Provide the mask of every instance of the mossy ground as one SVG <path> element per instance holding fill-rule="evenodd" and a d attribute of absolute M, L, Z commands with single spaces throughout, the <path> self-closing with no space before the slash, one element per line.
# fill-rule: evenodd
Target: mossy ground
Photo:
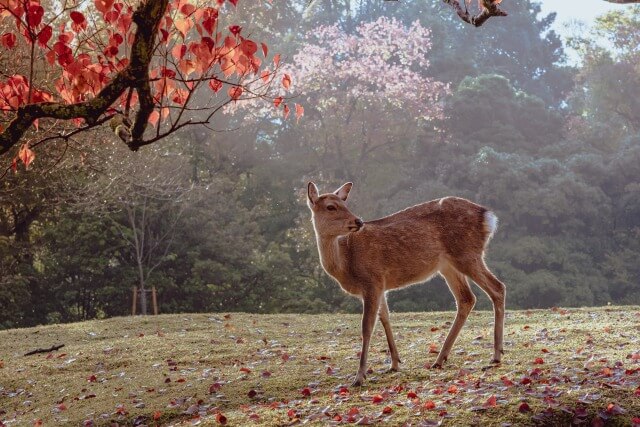
<path fill-rule="evenodd" d="M 475 312 L 469 317 L 444 370 L 427 370 L 437 355 L 429 352 L 443 343 L 453 312 L 392 313 L 392 322 L 403 364 L 399 373 L 385 373 L 388 360 L 383 330 L 377 327 L 370 354 L 371 372 L 363 388 L 350 387 L 359 349 L 359 316 L 336 314 L 314 315 L 190 314 L 131 317 L 0 331 L 0 425 L 111 425 L 218 424 L 225 421 L 229 425 L 285 425 L 303 423 L 326 425 L 354 422 L 388 425 L 568 425 L 581 422 L 631 426 L 640 414 L 640 311 L 638 306 L 587 309 L 511 311 L 507 314 L 503 365 L 483 370 L 492 355 L 492 312 Z M 27 351 L 63 343 L 65 347 L 53 353 L 23 356 Z"/>

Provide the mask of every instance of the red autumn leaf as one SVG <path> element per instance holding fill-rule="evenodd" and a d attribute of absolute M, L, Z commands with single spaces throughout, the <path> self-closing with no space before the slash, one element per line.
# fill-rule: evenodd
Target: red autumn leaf
<path fill-rule="evenodd" d="M 384 399 L 385 398 L 381 395 L 379 394 L 375 394 L 377 395 L 373 396 L 372 402 L 378 404 L 376 403 L 381 403 Z"/>
<path fill-rule="evenodd" d="M 222 87 L 223 85 L 223 83 L 216 79 L 212 79 L 209 81 L 209 85 L 212 90 L 217 93 Z"/>
<path fill-rule="evenodd" d="M 29 166 L 35 158 L 35 153 L 29 148 L 27 144 L 24 144 L 19 151 L 18 156 L 28 170 Z"/>
<path fill-rule="evenodd" d="M 411 391 L 407 393 L 407 398 L 412 399 L 413 399 L 417 398 L 417 394 L 415 392 Z"/>
<path fill-rule="evenodd" d="M 485 408 L 496 407 L 497 405 L 497 399 L 495 395 L 491 395 L 483 405 Z"/>
<path fill-rule="evenodd" d="M 286 104 L 284 104 L 284 108 L 283 111 L 285 120 L 287 119 L 290 113 L 290 109 L 288 105 Z"/>
<path fill-rule="evenodd" d="M 307 397 L 311 395 L 311 390 L 307 387 L 306 387 L 301 390 L 301 394 L 305 397 Z"/>
<path fill-rule="evenodd" d="M 295 104 L 295 112 L 296 118 L 299 122 L 299 120 L 304 114 L 304 108 L 303 106 L 299 104 Z"/>
<path fill-rule="evenodd" d="M 218 382 L 214 383 L 209 387 L 209 393 L 212 394 L 218 390 L 222 387 L 222 384 Z"/>
<path fill-rule="evenodd" d="M 102 13 L 103 15 L 110 11 L 112 7 L 115 0 L 95 0 L 95 5 L 96 9 Z"/>
<path fill-rule="evenodd" d="M 70 16 L 72 20 L 75 24 L 81 24 L 86 22 L 85 17 L 81 12 L 76 11 L 72 11 L 70 14 Z"/>
<path fill-rule="evenodd" d="M 549 353 L 549 350 L 546 348 L 544 348 L 540 350 L 542 351 L 540 352 L 545 353 Z"/>
<path fill-rule="evenodd" d="M 246 56 L 250 56 L 254 55 L 257 51 L 258 47 L 256 43 L 252 41 L 244 38 L 240 44 L 240 49 Z"/>
<path fill-rule="evenodd" d="M 11 166 L 10 166 L 14 173 L 17 172 L 17 162 L 18 158 L 16 157 L 14 157 L 12 161 Z M 639 390 L 640 392 L 640 389 Z"/>
<path fill-rule="evenodd" d="M 63 411 L 67 410 L 67 406 L 63 403 L 60 403 L 57 407 L 58 410 Z"/>
<path fill-rule="evenodd" d="M 394 410 L 389 406 L 385 406 L 382 411 L 383 414 L 388 414 L 392 412 Z"/>
<path fill-rule="evenodd" d="M 0 38 L 0 44 L 5 47 L 10 49 L 15 47 L 16 43 L 16 38 L 15 34 L 11 33 L 4 33 Z"/>
<path fill-rule="evenodd" d="M 535 358 L 534 362 L 532 363 L 537 365 L 540 364 L 544 364 L 544 359 L 540 358 Z"/>
<path fill-rule="evenodd" d="M 284 88 L 288 90 L 290 88 L 291 84 L 291 79 L 290 75 L 285 73 L 282 79 L 282 84 Z"/>
<path fill-rule="evenodd" d="M 288 353 L 284 353 L 281 355 L 281 359 L 285 362 L 286 362 L 290 359 L 290 355 Z"/>
<path fill-rule="evenodd" d="M 237 4 L 238 0 L 229 0 L 229 2 L 233 4 L 235 7 Z"/>
<path fill-rule="evenodd" d="M 275 54 L 273 60 L 275 67 L 278 67 L 280 60 L 280 54 L 278 53 L 279 54 Z"/>
<path fill-rule="evenodd" d="M 256 390 L 252 389 L 247 393 L 247 396 L 250 398 L 254 398 L 257 394 Z"/>
<path fill-rule="evenodd" d="M 46 46 L 48 42 L 51 38 L 53 33 L 52 27 L 48 25 L 47 25 L 40 31 L 37 37 L 38 41 L 38 42 L 42 47 L 46 47 Z"/>
<path fill-rule="evenodd" d="M 97 380 L 97 379 L 96 375 L 92 375 L 87 378 L 88 383 L 89 382 L 96 382 Z"/>
<path fill-rule="evenodd" d="M 522 413 L 531 411 L 531 409 L 527 402 L 524 402 L 520 404 L 518 408 L 518 411 Z"/>
<path fill-rule="evenodd" d="M 501 380 L 505 386 L 509 387 L 514 385 L 513 381 L 512 381 L 507 377 L 502 375 Z"/>
<path fill-rule="evenodd" d="M 268 53 L 268 46 L 264 43 L 262 41 L 261 45 L 262 51 L 265 58 L 267 57 Z"/>
<path fill-rule="evenodd" d="M 27 24 L 31 27 L 37 27 L 41 22 L 44 15 L 44 8 L 38 4 L 32 3 L 27 10 Z"/>
<path fill-rule="evenodd" d="M 160 117 L 160 114 L 158 110 L 154 110 L 150 115 L 148 120 L 151 125 L 155 127 L 156 127 Z"/>
<path fill-rule="evenodd" d="M 355 407 L 353 407 L 349 409 L 347 413 L 348 416 L 352 417 L 360 414 L 359 408 Z"/>
<path fill-rule="evenodd" d="M 241 369 L 240 367 L 240 372 L 246 373 L 247 374 L 251 373 L 251 370 L 250 369 L 246 367 L 242 367 Z"/>
<path fill-rule="evenodd" d="M 180 8 L 180 12 L 186 16 L 190 16 L 192 14 L 196 11 L 196 7 L 194 5 L 187 3 L 186 3 Z"/>
<path fill-rule="evenodd" d="M 437 354 L 439 353 L 438 349 L 438 345 L 435 343 L 431 343 L 429 346 L 429 353 Z"/>
<path fill-rule="evenodd" d="M 452 385 L 448 388 L 447 392 L 450 394 L 454 394 L 458 393 L 458 387 L 456 385 Z"/>
<path fill-rule="evenodd" d="M 239 99 L 243 92 L 243 88 L 239 86 L 233 86 L 229 88 L 228 93 L 231 99 L 235 100 Z"/>
<path fill-rule="evenodd" d="M 431 400 L 428 401 L 424 403 L 426 404 L 423 405 L 424 409 L 428 410 L 432 410 L 436 408 L 436 404 Z"/>
<path fill-rule="evenodd" d="M 153 415 L 153 419 L 156 421 L 160 419 L 162 416 L 162 412 L 160 411 L 155 411 Z"/>
<path fill-rule="evenodd" d="M 234 25 L 229 27 L 229 31 L 233 34 L 237 36 L 238 35 L 239 35 L 242 29 L 243 28 L 237 25 Z"/>
<path fill-rule="evenodd" d="M 217 422 L 222 425 L 226 425 L 227 421 L 227 418 L 221 413 L 217 413 L 216 416 L 216 422 Z"/>
<path fill-rule="evenodd" d="M 531 379 L 527 377 L 523 377 L 520 382 L 520 384 L 526 385 L 531 383 L 532 381 Z"/>
<path fill-rule="evenodd" d="M 273 374 L 269 371 L 263 371 L 261 375 L 263 376 L 261 377 L 267 378 L 271 376 Z"/>
<path fill-rule="evenodd" d="M 278 96 L 280 97 L 275 98 L 273 102 L 276 109 L 277 108 L 278 108 L 283 101 L 283 97 L 282 96 Z"/>

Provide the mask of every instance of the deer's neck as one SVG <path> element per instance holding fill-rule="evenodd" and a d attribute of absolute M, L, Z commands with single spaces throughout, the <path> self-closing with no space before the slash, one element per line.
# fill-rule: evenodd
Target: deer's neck
<path fill-rule="evenodd" d="M 335 278 L 340 282 L 343 275 L 344 269 L 344 260 L 338 238 L 336 237 L 323 237 L 316 233 L 316 236 L 318 247 L 321 263 L 326 272 Z"/>

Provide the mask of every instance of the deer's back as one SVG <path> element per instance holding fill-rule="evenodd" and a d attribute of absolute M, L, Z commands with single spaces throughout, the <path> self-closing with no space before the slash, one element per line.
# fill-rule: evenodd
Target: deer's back
<path fill-rule="evenodd" d="M 389 289 L 423 281 L 436 272 L 443 259 L 460 258 L 481 255 L 490 233 L 487 229 L 485 215 L 488 209 L 462 198 L 446 197 L 417 205 L 376 220 L 367 222 L 362 230 L 348 236 L 341 242 L 351 266 L 351 274 L 357 281 L 359 276 L 365 278 L 372 274 L 379 275 L 388 282 Z"/>

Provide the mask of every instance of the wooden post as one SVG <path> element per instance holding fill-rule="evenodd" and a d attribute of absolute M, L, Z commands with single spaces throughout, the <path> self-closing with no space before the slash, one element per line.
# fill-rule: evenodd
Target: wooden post
<path fill-rule="evenodd" d="M 135 316 L 136 312 L 137 300 L 137 288 L 134 286 L 132 289 L 132 316 Z"/>
<path fill-rule="evenodd" d="M 157 293 L 156 290 L 156 289 L 154 285 L 152 288 L 152 299 L 153 309 L 154 315 L 158 315 Z"/>

